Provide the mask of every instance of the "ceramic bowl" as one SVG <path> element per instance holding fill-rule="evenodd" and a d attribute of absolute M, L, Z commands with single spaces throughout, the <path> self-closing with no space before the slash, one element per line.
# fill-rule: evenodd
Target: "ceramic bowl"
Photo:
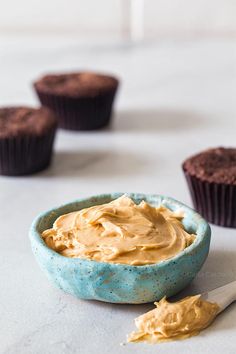
<path fill-rule="evenodd" d="M 65 257 L 48 248 L 40 236 L 45 229 L 52 227 L 53 223 L 60 215 L 92 206 L 109 202 L 121 196 L 124 193 L 115 193 L 89 197 L 91 198 L 80 199 L 45 212 L 39 215 L 34 221 L 31 227 L 30 234 L 30 238 L 33 252 L 38 263 L 49 279 L 53 283 L 59 288 L 81 299 L 91 299 L 114 303 L 127 303 L 134 304 L 152 302 L 160 299 L 164 296 L 172 296 L 188 285 L 194 278 L 202 266 L 207 257 L 209 249 L 211 233 L 209 225 L 200 215 L 190 208 L 179 202 L 171 198 L 160 195 L 151 195 L 131 193 L 127 193 L 137 204 L 143 200 L 154 206 L 162 205 L 174 211 L 181 208 L 185 215 L 183 222 L 185 229 L 189 232 L 197 234 L 194 243 L 172 258 L 165 260 L 153 265 L 136 266 L 132 266 L 121 264 L 114 264 L 76 258 L 71 258 Z"/>

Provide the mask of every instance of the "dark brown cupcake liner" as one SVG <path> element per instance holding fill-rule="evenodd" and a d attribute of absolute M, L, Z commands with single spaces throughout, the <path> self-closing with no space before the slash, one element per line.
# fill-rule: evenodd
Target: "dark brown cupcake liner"
<path fill-rule="evenodd" d="M 201 215 L 211 223 L 221 226 L 228 227 L 236 228 L 236 185 L 208 182 L 200 179 L 195 176 L 191 175 L 183 168 L 184 172 L 190 191 L 194 207 Z"/>
<path fill-rule="evenodd" d="M 109 124 L 112 114 L 112 109 L 114 100 L 118 86 L 113 88 L 106 92 L 100 93 L 99 95 L 87 97 L 78 97 L 78 98 L 61 95 L 51 94 L 43 92 L 34 86 L 40 101 L 42 105 L 47 107 L 53 111 L 57 117 L 61 128 L 69 130 L 92 130 L 101 128 L 106 126 Z"/>
<path fill-rule="evenodd" d="M 2 175 L 15 176 L 32 174 L 40 171 L 46 168 L 50 164 L 55 133 L 56 129 L 54 128 L 47 133 L 43 135 L 37 136 L 30 136 L 12 137 L 0 139 L 0 174 Z"/>

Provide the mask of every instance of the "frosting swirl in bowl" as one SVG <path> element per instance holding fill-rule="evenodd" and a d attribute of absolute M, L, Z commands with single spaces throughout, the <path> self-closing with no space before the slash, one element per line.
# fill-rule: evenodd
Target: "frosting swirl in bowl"
<path fill-rule="evenodd" d="M 182 223 L 183 213 L 179 212 L 173 212 L 163 206 L 158 207 L 154 207 L 143 201 L 137 205 L 128 197 L 124 195 L 109 203 L 99 205 L 62 215 L 55 220 L 52 228 L 43 231 L 42 236 L 47 246 L 64 256 L 68 257 L 88 259 L 103 262 L 136 265 L 154 264 L 172 257 L 180 252 L 193 243 L 196 236 L 185 231 Z"/>

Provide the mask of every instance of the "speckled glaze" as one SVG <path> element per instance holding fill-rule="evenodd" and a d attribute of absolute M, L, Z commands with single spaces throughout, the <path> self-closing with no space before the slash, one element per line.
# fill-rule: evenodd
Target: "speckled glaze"
<path fill-rule="evenodd" d="M 192 281 L 202 266 L 208 254 L 209 250 L 211 231 L 207 222 L 198 214 L 194 210 L 171 198 L 159 195 L 150 195 L 131 193 L 127 193 L 137 204 L 143 200 L 154 206 L 163 205 L 171 210 L 175 210 L 180 208 L 184 211 L 185 215 L 183 222 L 185 229 L 190 232 L 196 233 L 197 237 L 193 244 L 174 257 L 154 265 L 137 266 L 133 266 L 100 262 L 76 258 L 68 258 L 63 256 L 48 248 L 40 236 L 43 230 L 51 227 L 56 218 L 63 214 L 92 206 L 109 202 L 125 193 L 115 193 L 113 194 L 99 195 L 84 199 L 80 199 L 73 202 L 48 211 L 39 215 L 34 221 L 31 227 L 30 234 L 30 239 L 33 252 L 38 263 L 49 279 L 59 288 L 81 299 L 91 299 L 115 303 L 127 303 L 134 304 L 152 302 L 160 299 L 165 295 L 168 297 L 177 293 Z"/>

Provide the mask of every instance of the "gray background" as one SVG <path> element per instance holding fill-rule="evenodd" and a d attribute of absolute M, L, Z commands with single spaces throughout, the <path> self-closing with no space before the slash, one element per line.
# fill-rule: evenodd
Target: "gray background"
<path fill-rule="evenodd" d="M 121 306 L 95 302 L 80 301 L 52 287 L 37 265 L 32 255 L 28 238 L 28 230 L 33 219 L 39 212 L 76 198 L 106 192 L 127 191 L 165 194 L 192 205 L 181 169 L 181 163 L 188 155 L 210 146 L 235 145 L 236 111 L 235 91 L 236 87 L 235 41 L 228 39 L 160 41 L 155 45 L 151 43 L 134 47 L 105 42 L 100 46 L 79 43 L 74 39 L 69 40 L 59 36 L 47 39 L 39 37 L 35 38 L 0 38 L 0 104 L 25 103 L 35 104 L 36 100 L 28 84 L 42 72 L 53 70 L 71 70 L 79 67 L 99 69 L 117 73 L 122 78 L 122 85 L 117 102 L 114 123 L 111 128 L 99 132 L 83 133 L 59 132 L 56 143 L 56 151 L 51 168 L 46 171 L 30 177 L 12 178 L 0 177 L 0 223 L 1 227 L 0 268 L 1 289 L 0 294 L 0 353 L 20 354 L 79 353 L 169 353 L 220 353 L 235 354 L 236 308 L 234 304 L 218 318 L 213 325 L 198 336 L 185 341 L 173 342 L 156 346 L 142 344 L 120 346 L 128 333 L 134 329 L 134 318 L 153 306 L 152 304 L 139 306 Z M 236 275 L 236 231 L 212 226 L 212 241 L 210 254 L 201 272 L 192 284 L 183 294 L 193 294 L 209 290 L 235 279 Z"/>

